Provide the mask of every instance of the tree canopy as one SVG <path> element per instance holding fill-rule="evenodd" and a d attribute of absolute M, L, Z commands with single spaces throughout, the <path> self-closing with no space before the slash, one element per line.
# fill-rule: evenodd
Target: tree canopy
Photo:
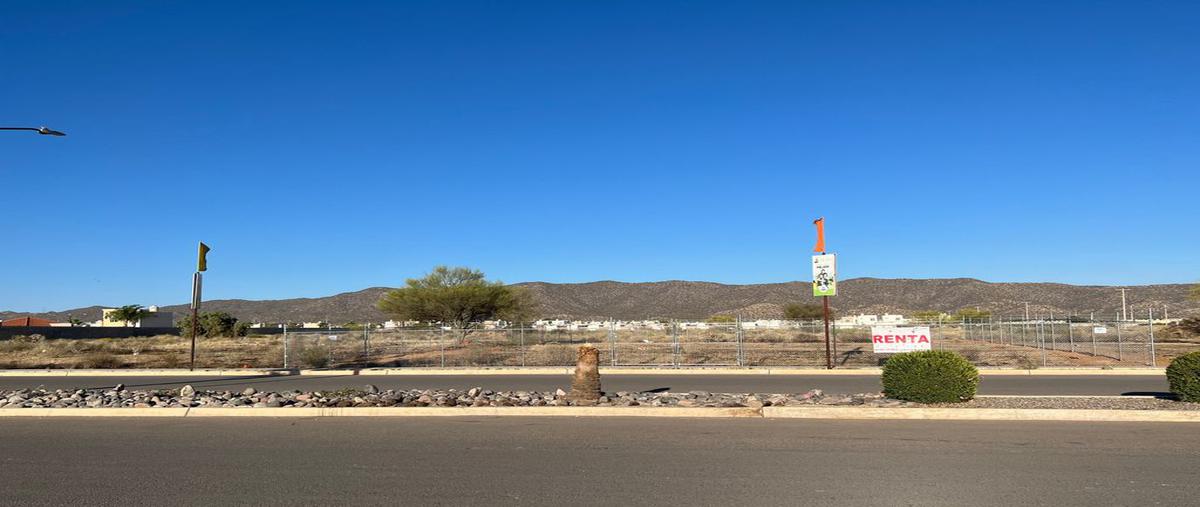
<path fill-rule="evenodd" d="M 784 307 L 784 318 L 790 320 L 815 320 L 824 318 L 824 311 L 822 305 L 812 304 L 791 303 Z"/>
<path fill-rule="evenodd" d="M 198 334 L 208 338 L 225 336 L 230 337 L 245 335 L 249 328 L 249 323 L 239 323 L 237 318 L 225 312 L 207 312 L 199 315 L 198 324 Z M 191 316 L 187 315 L 180 320 L 178 325 L 184 337 L 191 337 L 192 329 Z"/>
<path fill-rule="evenodd" d="M 964 320 L 969 322 L 988 321 L 991 317 L 991 312 L 986 310 L 981 310 L 977 308 L 962 308 L 954 315 L 955 319 L 960 321 Z"/>
<path fill-rule="evenodd" d="M 423 322 L 438 323 L 465 331 L 473 328 L 483 321 L 497 319 L 517 322 L 530 319 L 535 306 L 532 296 L 523 288 L 506 285 L 498 281 L 488 281 L 483 272 L 464 267 L 439 266 L 422 278 L 408 279 L 405 287 L 388 291 L 377 304 L 378 309 L 399 320 L 414 320 Z"/>
<path fill-rule="evenodd" d="M 928 310 L 926 311 L 917 311 L 912 314 L 912 319 L 923 322 L 941 322 L 949 320 L 953 317 L 941 311 Z"/>
<path fill-rule="evenodd" d="M 131 325 L 136 324 L 144 318 L 150 315 L 151 312 L 140 305 L 125 305 L 115 309 L 108 314 L 108 320 L 115 322 L 124 322 Z"/>

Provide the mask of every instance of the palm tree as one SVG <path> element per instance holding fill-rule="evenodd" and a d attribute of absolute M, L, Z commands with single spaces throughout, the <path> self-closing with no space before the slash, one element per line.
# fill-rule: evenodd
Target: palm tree
<path fill-rule="evenodd" d="M 119 322 L 124 321 L 127 326 L 134 325 L 145 317 L 149 316 L 151 312 L 140 305 L 126 305 L 115 309 L 109 313 L 108 318 L 110 321 Z"/>

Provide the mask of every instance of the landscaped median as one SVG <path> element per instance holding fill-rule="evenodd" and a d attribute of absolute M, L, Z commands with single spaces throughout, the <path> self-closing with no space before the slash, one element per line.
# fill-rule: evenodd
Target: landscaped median
<path fill-rule="evenodd" d="M 609 392 L 594 402 L 572 402 L 565 392 L 490 391 L 479 387 L 467 390 L 380 390 L 372 386 L 328 392 L 199 391 L 188 387 L 169 390 L 131 390 L 119 385 L 109 389 L 0 391 L 0 417 L 34 416 L 117 417 L 173 417 L 236 416 L 273 417 L 386 416 L 393 417 L 438 416 L 683 417 L 719 417 L 853 419 L 1002 420 L 1200 422 L 1200 404 L 1150 398 L 1118 397 L 981 397 L 963 404 L 922 404 L 889 399 L 878 393 L 832 395 L 816 390 L 791 394 L 680 392 Z"/>

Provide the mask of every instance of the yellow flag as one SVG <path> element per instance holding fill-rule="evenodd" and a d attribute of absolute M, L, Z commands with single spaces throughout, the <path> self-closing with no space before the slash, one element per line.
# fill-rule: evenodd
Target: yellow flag
<path fill-rule="evenodd" d="M 202 242 L 199 243 L 198 256 L 197 271 L 200 272 L 206 271 L 207 267 L 206 255 L 212 249 L 208 246 Z"/>

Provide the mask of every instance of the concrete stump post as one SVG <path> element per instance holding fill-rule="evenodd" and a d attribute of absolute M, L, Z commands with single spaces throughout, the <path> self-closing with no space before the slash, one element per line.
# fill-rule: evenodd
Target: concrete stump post
<path fill-rule="evenodd" d="M 601 386 L 598 368 L 599 350 L 590 344 L 580 346 L 577 355 L 577 363 L 572 382 L 571 391 L 567 397 L 568 400 L 578 403 L 594 403 L 601 397 Z"/>

